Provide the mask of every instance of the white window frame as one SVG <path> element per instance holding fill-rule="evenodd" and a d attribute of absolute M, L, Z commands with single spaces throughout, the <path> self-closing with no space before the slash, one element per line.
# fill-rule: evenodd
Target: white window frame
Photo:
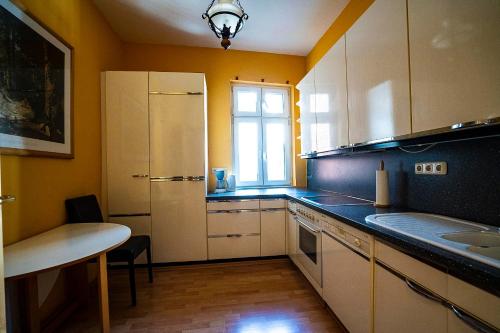
<path fill-rule="evenodd" d="M 233 168 L 236 174 L 236 184 L 238 188 L 251 187 L 292 186 L 292 151 L 291 138 L 292 130 L 291 126 L 292 122 L 291 117 L 290 89 L 287 87 L 239 84 L 232 84 L 232 124 Z M 239 153 L 236 140 L 239 137 L 237 132 L 238 128 L 237 123 L 249 120 L 257 121 L 259 130 L 258 155 L 258 176 L 256 181 L 250 181 L 244 182 L 240 181 L 238 172 L 239 168 L 239 161 L 237 157 Z M 276 122 L 282 123 L 287 122 L 288 123 L 285 140 L 285 181 L 269 181 L 267 173 L 267 158 L 265 148 L 266 137 L 265 128 L 265 123 Z M 279 92 L 284 94 L 284 114 L 279 114 L 265 113 L 263 106 L 263 97 L 266 92 L 272 92 L 274 91 Z M 248 112 L 239 112 L 237 109 L 237 91 L 252 91 L 258 94 L 256 112 L 252 113 Z"/>

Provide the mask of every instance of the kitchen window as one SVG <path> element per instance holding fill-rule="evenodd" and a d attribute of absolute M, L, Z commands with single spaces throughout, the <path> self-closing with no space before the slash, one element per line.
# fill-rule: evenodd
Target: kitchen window
<path fill-rule="evenodd" d="M 233 172 L 236 176 L 237 187 L 254 186 L 274 186 L 291 185 L 291 129 L 289 89 L 280 87 L 242 85 L 238 84 L 232 86 L 233 144 Z"/>

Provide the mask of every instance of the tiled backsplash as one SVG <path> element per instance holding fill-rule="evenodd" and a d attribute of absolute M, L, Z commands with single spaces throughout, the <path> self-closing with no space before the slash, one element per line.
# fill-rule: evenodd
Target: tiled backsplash
<path fill-rule="evenodd" d="M 500 137 L 441 143 L 421 153 L 408 153 L 397 148 L 381 151 L 354 154 L 347 156 L 332 156 L 308 160 L 308 187 L 312 189 L 323 189 L 372 200 L 375 200 L 375 171 L 378 167 L 380 160 L 384 160 L 385 166 L 389 173 L 389 182 L 391 202 L 394 206 L 405 207 L 410 209 L 451 216 L 488 224 L 500 227 Z M 416 175 L 414 170 L 416 162 L 436 162 L 443 161 L 448 162 L 448 174 L 444 176 L 430 175 Z M 405 150 L 418 151 L 425 147 L 412 147 Z"/>

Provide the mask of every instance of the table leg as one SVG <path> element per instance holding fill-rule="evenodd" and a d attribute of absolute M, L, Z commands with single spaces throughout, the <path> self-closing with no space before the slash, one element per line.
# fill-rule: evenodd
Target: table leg
<path fill-rule="evenodd" d="M 107 267 L 106 254 L 104 253 L 97 258 L 98 268 L 98 281 L 99 299 L 100 321 L 101 333 L 110 333 L 109 305 L 108 292 Z"/>

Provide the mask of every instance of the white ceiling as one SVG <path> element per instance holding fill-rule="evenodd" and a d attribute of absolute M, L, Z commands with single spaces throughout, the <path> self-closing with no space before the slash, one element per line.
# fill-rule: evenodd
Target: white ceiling
<path fill-rule="evenodd" d="M 244 27 L 232 42 L 232 49 L 288 54 L 306 56 L 316 43 L 343 9 L 349 0 L 240 0 L 243 7 L 249 18 Z M 207 0 L 93 0 L 122 40 L 129 42 L 194 46 L 219 48 L 220 43 L 201 16 L 206 10 L 211 1 Z"/>

